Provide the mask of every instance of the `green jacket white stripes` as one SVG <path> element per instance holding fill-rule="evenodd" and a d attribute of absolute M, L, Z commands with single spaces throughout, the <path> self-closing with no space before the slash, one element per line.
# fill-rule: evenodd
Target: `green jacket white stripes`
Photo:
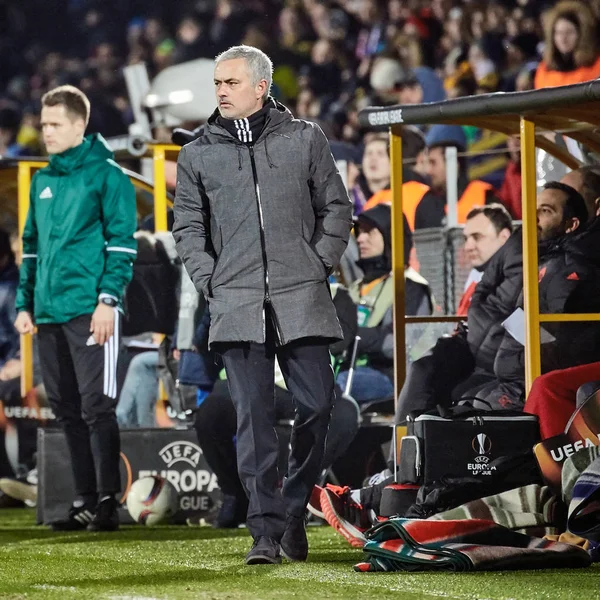
<path fill-rule="evenodd" d="M 94 134 L 85 138 L 82 144 L 50 158 L 49 165 L 36 173 L 31 181 L 30 207 L 23 235 L 23 260 L 16 303 L 18 311 L 26 310 L 32 313 L 37 323 L 64 323 L 80 315 L 93 313 L 101 295 L 109 296 L 120 302 L 126 287 L 132 277 L 132 265 L 137 253 L 137 243 L 133 236 L 136 226 L 136 204 L 134 187 L 125 173 L 113 160 L 114 155 L 100 135 Z"/>

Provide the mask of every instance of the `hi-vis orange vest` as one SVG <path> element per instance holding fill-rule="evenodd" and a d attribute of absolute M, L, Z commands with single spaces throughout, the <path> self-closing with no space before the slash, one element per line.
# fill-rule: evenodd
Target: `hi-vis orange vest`
<path fill-rule="evenodd" d="M 459 224 L 465 224 L 467 219 L 466 218 L 470 211 L 477 206 L 484 206 L 486 203 L 486 193 L 494 188 L 489 184 L 479 180 L 474 180 L 469 183 L 459 200 L 457 206 L 457 216 Z M 448 209 L 446 205 L 445 209 L 446 213 Z"/>
<path fill-rule="evenodd" d="M 416 210 L 419 203 L 424 196 L 430 189 L 428 185 L 415 181 L 404 182 L 402 189 L 402 197 L 403 211 L 407 219 L 411 231 L 414 231 L 415 217 Z M 385 203 L 391 205 L 392 199 L 391 189 L 386 189 L 378 191 L 371 197 L 363 207 L 363 211 L 368 210 L 380 204 Z"/>
<path fill-rule="evenodd" d="M 537 69 L 534 81 L 534 85 L 535 89 L 539 89 L 551 87 L 556 87 L 580 83 L 596 79 L 600 76 L 600 56 L 594 64 L 588 67 L 581 67 L 575 70 L 566 72 L 560 71 L 549 70 L 545 61 L 541 62 Z"/>

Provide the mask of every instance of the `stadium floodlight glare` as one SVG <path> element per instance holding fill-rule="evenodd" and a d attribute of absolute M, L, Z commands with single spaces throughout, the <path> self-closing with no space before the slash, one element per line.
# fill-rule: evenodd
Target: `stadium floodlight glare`
<path fill-rule="evenodd" d="M 195 121 L 207 119 L 214 110 L 216 103 L 212 82 L 214 67 L 214 61 L 207 59 L 198 59 L 167 68 L 160 72 L 151 83 L 149 91 L 144 98 L 144 106 L 149 109 L 153 109 L 168 117 L 182 121 Z"/>
<path fill-rule="evenodd" d="M 144 101 L 147 108 L 153 108 L 166 107 L 189 103 L 193 101 L 194 95 L 192 91 L 188 89 L 184 90 L 179 90 L 168 93 L 165 99 L 157 94 L 149 94 Z"/>

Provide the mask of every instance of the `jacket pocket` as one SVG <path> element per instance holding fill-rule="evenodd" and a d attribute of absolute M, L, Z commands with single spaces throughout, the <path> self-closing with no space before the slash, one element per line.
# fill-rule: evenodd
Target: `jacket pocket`
<path fill-rule="evenodd" d="M 209 294 L 212 297 L 212 291 L 213 287 L 217 282 L 218 272 L 219 266 L 223 252 L 223 247 L 222 242 L 223 238 L 221 225 L 217 229 L 213 244 L 213 248 L 215 253 L 215 261 L 213 267 L 211 276 L 208 284 Z"/>
<path fill-rule="evenodd" d="M 312 245 L 303 238 L 303 245 L 305 246 L 307 255 L 312 262 L 318 269 L 317 273 L 320 273 L 322 280 L 326 280 L 328 277 L 327 269 L 320 257 Z"/>

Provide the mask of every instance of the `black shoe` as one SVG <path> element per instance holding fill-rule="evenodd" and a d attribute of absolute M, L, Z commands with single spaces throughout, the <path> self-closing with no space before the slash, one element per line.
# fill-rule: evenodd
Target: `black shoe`
<path fill-rule="evenodd" d="M 117 511 L 119 504 L 115 498 L 111 496 L 101 500 L 96 509 L 96 513 L 92 521 L 88 524 L 87 529 L 90 531 L 114 531 L 119 529 L 119 519 Z"/>
<path fill-rule="evenodd" d="M 308 542 L 306 534 L 305 519 L 301 517 L 288 516 L 286 523 L 286 528 L 281 541 L 281 553 L 288 561 L 306 561 L 308 554 Z"/>
<path fill-rule="evenodd" d="M 95 507 L 92 505 L 85 504 L 77 506 L 73 505 L 69 510 L 67 518 L 53 522 L 49 525 L 53 531 L 76 531 L 86 529 L 92 521 L 94 517 Z"/>
<path fill-rule="evenodd" d="M 274 539 L 266 536 L 260 536 L 255 539 L 252 547 L 246 556 L 245 561 L 247 565 L 268 564 L 277 564 L 281 563 L 280 546 Z"/>
<path fill-rule="evenodd" d="M 236 496 L 228 495 L 224 495 L 222 504 L 218 514 L 213 524 L 213 528 L 236 528 L 241 524 L 245 523 L 247 514 L 248 505 L 248 501 L 246 497 L 240 498 Z"/>

